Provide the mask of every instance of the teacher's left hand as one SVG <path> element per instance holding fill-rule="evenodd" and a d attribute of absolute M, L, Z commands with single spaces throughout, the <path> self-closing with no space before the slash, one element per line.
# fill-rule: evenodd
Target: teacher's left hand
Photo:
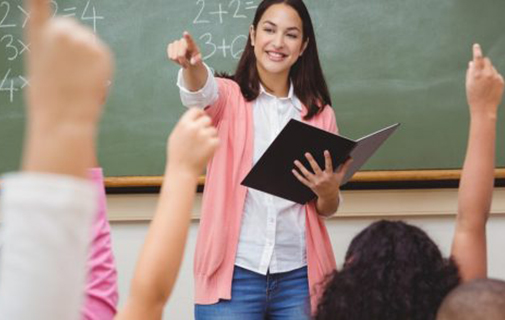
<path fill-rule="evenodd" d="M 352 161 L 351 157 L 343 163 L 338 169 L 334 171 L 332 162 L 329 151 L 325 150 L 324 152 L 325 162 L 325 168 L 322 170 L 310 153 L 305 153 L 305 156 L 309 163 L 312 169 L 312 172 L 305 168 L 301 162 L 295 159 L 294 165 L 298 168 L 299 172 L 295 169 L 291 170 L 298 180 L 313 191 L 319 198 L 328 199 L 335 198 L 338 194 L 341 183 Z"/>

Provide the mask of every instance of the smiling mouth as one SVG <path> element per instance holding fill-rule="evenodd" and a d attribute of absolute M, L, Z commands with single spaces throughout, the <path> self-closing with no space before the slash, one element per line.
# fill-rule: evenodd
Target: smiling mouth
<path fill-rule="evenodd" d="M 282 53 L 270 51 L 266 51 L 266 52 L 270 59 L 276 61 L 280 61 L 286 58 L 288 55 Z"/>

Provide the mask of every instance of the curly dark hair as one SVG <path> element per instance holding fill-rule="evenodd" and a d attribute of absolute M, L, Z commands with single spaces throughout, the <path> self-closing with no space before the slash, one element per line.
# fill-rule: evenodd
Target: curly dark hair
<path fill-rule="evenodd" d="M 346 254 L 346 261 L 342 270 L 333 272 L 327 279 L 324 292 L 314 319 L 321 320 L 427 320 L 435 319 L 437 310 L 445 296 L 460 283 L 458 268 L 452 259 L 444 259 L 438 247 L 424 231 L 419 228 L 400 221 L 388 221 L 382 220 L 372 224 L 357 235 L 352 241 Z"/>

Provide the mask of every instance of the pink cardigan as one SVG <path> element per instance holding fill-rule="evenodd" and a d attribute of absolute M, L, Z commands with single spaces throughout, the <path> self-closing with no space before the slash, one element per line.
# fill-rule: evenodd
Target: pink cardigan
<path fill-rule="evenodd" d="M 231 299 L 231 286 L 242 215 L 247 188 L 239 184 L 252 167 L 253 147 L 253 126 L 252 103 L 245 100 L 237 83 L 230 80 L 217 78 L 219 89 L 219 99 L 206 109 L 218 131 L 221 144 L 207 168 L 206 183 L 203 198 L 202 212 L 196 248 L 194 268 L 195 284 L 195 303 L 200 304 L 215 304 L 221 299 Z M 322 292 L 321 284 L 327 274 L 333 271 L 336 266 L 331 244 L 323 219 L 317 215 L 314 201 L 306 205 L 306 240 L 308 271 L 312 311 L 316 309 L 318 298 Z M 305 122 L 330 132 L 337 133 L 335 116 L 332 108 L 327 105 L 322 112 Z M 303 107 L 302 117 L 308 111 Z"/>

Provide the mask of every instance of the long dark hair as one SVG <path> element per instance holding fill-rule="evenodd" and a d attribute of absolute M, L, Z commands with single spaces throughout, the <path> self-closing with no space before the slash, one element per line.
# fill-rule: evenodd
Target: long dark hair
<path fill-rule="evenodd" d="M 398 221 L 388 221 L 382 220 L 371 225 L 358 234 L 351 243 L 346 254 L 346 262 L 341 272 L 334 272 L 330 277 L 317 310 L 316 320 L 363 320 L 367 319 L 384 320 L 434 320 L 438 309 L 445 296 L 460 283 L 458 268 L 453 260 L 444 259 L 438 247 L 425 232 L 414 226 Z"/>
<path fill-rule="evenodd" d="M 316 40 L 313 25 L 308 11 L 302 0 L 263 0 L 257 8 L 253 22 L 253 28 L 257 31 L 258 24 L 265 11 L 271 6 L 275 4 L 285 4 L 290 6 L 296 10 L 302 21 L 303 27 L 303 43 L 309 42 L 303 54 L 291 68 L 290 73 L 291 82 L 293 82 L 294 92 L 303 104 L 307 107 L 308 111 L 304 118 L 309 119 L 318 113 L 327 105 L 331 105 L 331 100 L 328 89 L 319 60 Z M 246 45 L 234 75 L 229 77 L 222 73 L 217 75 L 231 78 L 239 84 L 242 93 L 247 101 L 254 101 L 258 96 L 260 91 L 259 88 L 260 79 L 256 64 L 256 58 L 249 34 Z"/>

